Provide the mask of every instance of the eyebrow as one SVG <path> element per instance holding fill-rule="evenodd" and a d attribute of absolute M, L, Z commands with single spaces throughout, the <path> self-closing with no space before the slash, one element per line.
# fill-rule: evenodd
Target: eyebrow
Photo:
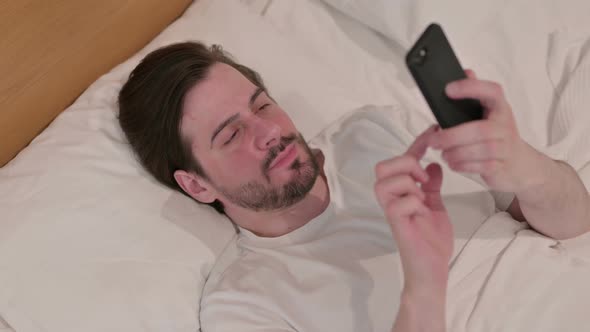
<path fill-rule="evenodd" d="M 218 134 L 228 125 L 233 122 L 239 118 L 239 113 L 236 113 L 225 120 L 217 126 L 213 133 L 211 137 L 210 143 L 212 148 L 212 146 L 213 142 Z M 256 99 L 261 93 L 265 91 L 265 89 L 261 87 L 257 87 L 257 88 L 250 97 L 248 102 L 248 106 L 251 107 L 254 103 Z"/>
<path fill-rule="evenodd" d="M 261 87 L 258 87 L 251 96 L 248 103 L 249 107 L 253 107 L 252 106 L 256 99 L 261 93 L 265 91 L 265 89 Z"/>

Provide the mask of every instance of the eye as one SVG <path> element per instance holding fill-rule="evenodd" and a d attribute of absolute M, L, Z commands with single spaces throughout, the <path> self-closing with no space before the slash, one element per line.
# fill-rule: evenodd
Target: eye
<path fill-rule="evenodd" d="M 265 109 L 269 106 L 271 105 L 268 103 L 267 103 L 265 104 L 258 108 L 260 109 L 257 110 L 261 111 Z"/>
<path fill-rule="evenodd" d="M 238 129 L 236 130 L 235 130 L 231 136 L 224 144 L 224 145 L 228 145 L 237 135 L 239 131 L 239 129 Z"/>

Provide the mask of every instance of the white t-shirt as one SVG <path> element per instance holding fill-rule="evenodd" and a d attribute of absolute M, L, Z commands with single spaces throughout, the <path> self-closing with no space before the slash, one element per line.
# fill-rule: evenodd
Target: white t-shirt
<path fill-rule="evenodd" d="M 404 114 L 392 108 L 367 107 L 357 111 L 326 130 L 309 145 L 322 149 L 326 158 L 325 169 L 331 196 L 330 205 L 321 215 L 291 233 L 276 238 L 263 238 L 243 229 L 217 263 L 207 283 L 201 305 L 201 324 L 203 332 L 263 332 L 296 331 L 305 332 L 348 331 L 353 332 L 390 331 L 398 309 L 403 277 L 398 253 L 388 225 L 374 195 L 374 165 L 379 161 L 404 153 L 414 137 L 403 129 Z M 444 175 L 442 192 L 444 201 L 455 229 L 455 257 L 479 226 L 490 216 L 497 212 L 494 197 L 477 182 L 458 174 L 452 174 L 442 163 Z M 496 196 L 503 210 L 514 196 L 509 194 Z M 424 158 L 425 163 L 438 159 L 430 151 Z"/>

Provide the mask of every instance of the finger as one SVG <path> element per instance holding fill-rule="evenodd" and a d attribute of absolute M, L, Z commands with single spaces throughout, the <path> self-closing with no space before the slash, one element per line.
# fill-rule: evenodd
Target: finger
<path fill-rule="evenodd" d="M 376 164 L 375 169 L 376 176 L 378 180 L 396 175 L 409 174 L 417 181 L 424 182 L 428 181 L 428 175 L 418 162 L 415 157 L 407 155 L 402 155 L 390 159 L 384 160 Z"/>
<path fill-rule="evenodd" d="M 465 162 L 456 164 L 452 163 L 448 166 L 453 170 L 459 172 L 472 173 L 484 175 L 491 175 L 497 172 L 502 166 L 504 162 L 497 160 L 487 160 L 485 161 L 479 161 Z"/>
<path fill-rule="evenodd" d="M 451 82 L 447 85 L 445 91 L 448 97 L 455 99 L 463 99 L 470 98 L 479 100 L 485 108 L 495 110 L 501 110 L 507 108 L 507 102 L 505 99 L 503 91 L 500 85 L 494 82 L 471 79 L 470 78 Z"/>
<path fill-rule="evenodd" d="M 466 69 L 465 72 L 466 76 L 470 79 L 476 79 L 477 77 L 475 72 L 471 69 Z"/>
<path fill-rule="evenodd" d="M 320 149 L 312 149 L 312 154 L 315 159 L 320 167 L 321 168 L 323 168 L 325 161 L 325 157 L 323 153 Z"/>
<path fill-rule="evenodd" d="M 441 236 L 437 233 L 437 226 L 431 211 L 426 207 L 425 207 L 418 210 L 408 217 L 401 220 L 395 220 L 390 225 L 396 244 L 401 252 L 409 253 L 414 251 L 418 242 L 425 243 Z"/>
<path fill-rule="evenodd" d="M 433 211 L 444 211 L 446 210 L 444 206 L 440 192 L 442 185 L 443 177 L 442 170 L 441 166 L 437 163 L 430 163 L 426 168 L 427 173 L 430 175 L 430 180 L 420 187 L 425 194 L 424 204 L 428 207 Z"/>
<path fill-rule="evenodd" d="M 398 176 L 383 179 L 379 181 L 375 184 L 375 191 L 378 197 L 380 197 L 383 199 L 397 198 L 401 197 L 405 195 L 414 195 L 418 196 L 421 200 L 425 200 L 425 195 L 423 191 L 419 188 L 415 181 L 409 176 Z"/>
<path fill-rule="evenodd" d="M 449 128 L 437 132 L 431 135 L 429 145 L 434 149 L 446 150 L 457 146 L 473 144 L 491 140 L 498 140 L 506 136 L 505 130 L 492 121 L 488 120 L 477 120 L 468 122 Z"/>
<path fill-rule="evenodd" d="M 418 197 L 411 195 L 402 198 L 397 200 L 393 200 L 388 202 L 386 208 L 386 213 L 389 221 L 394 230 L 399 229 L 400 225 L 408 221 L 413 215 L 430 216 L 430 211 L 422 202 Z"/>
<path fill-rule="evenodd" d="M 432 125 L 415 139 L 415 140 L 408 149 L 405 154 L 413 156 L 419 161 L 424 155 L 428 147 L 428 143 L 431 135 L 437 131 L 439 127 L 438 125 Z"/>
<path fill-rule="evenodd" d="M 316 161 L 318 165 L 320 173 L 320 176 L 325 180 L 326 180 L 326 176 L 324 167 L 325 161 L 325 157 L 323 153 L 320 149 L 312 149 L 312 154 Z"/>
<path fill-rule="evenodd" d="M 457 164 L 467 162 L 491 160 L 505 160 L 505 155 L 504 140 L 500 139 L 501 140 L 489 140 L 478 143 L 453 147 L 442 152 L 442 157 L 448 164 L 452 163 Z"/>

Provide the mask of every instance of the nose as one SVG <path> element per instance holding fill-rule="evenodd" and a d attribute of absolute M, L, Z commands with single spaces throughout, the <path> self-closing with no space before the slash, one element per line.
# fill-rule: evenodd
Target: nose
<path fill-rule="evenodd" d="M 262 150 L 266 150 L 280 143 L 281 134 L 281 130 L 280 126 L 273 122 L 268 120 L 257 118 L 253 127 L 253 131 L 255 139 L 255 145 L 258 149 Z"/>

